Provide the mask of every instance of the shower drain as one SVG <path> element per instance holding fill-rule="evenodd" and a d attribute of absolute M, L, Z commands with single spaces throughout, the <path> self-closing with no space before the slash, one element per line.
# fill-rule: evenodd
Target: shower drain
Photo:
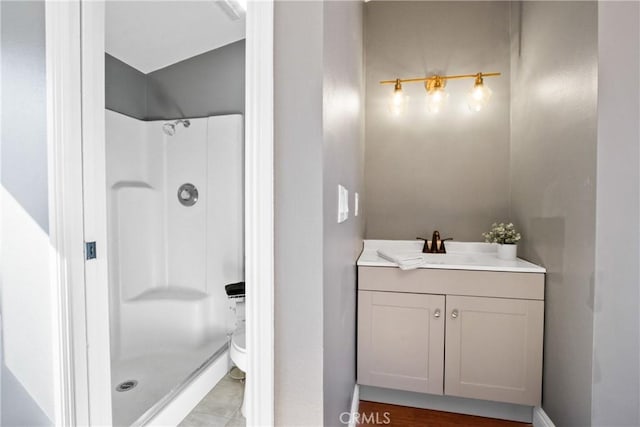
<path fill-rule="evenodd" d="M 136 387 L 138 383 L 137 381 L 133 380 L 129 380 L 119 384 L 116 388 L 116 391 L 121 392 L 125 392 L 130 390 Z"/>

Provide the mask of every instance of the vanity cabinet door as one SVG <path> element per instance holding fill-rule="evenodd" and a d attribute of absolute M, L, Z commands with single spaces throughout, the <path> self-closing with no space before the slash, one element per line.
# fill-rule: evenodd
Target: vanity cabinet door
<path fill-rule="evenodd" d="M 437 295 L 368 291 L 359 291 L 358 312 L 358 361 L 357 368 L 359 384 L 441 395 L 443 390 L 445 300 L 444 295 Z"/>
<path fill-rule="evenodd" d="M 543 321 L 543 301 L 459 296 L 446 296 L 447 328 L 446 333 L 445 394 L 455 396 L 530 405 L 541 405 L 541 396 Z"/>

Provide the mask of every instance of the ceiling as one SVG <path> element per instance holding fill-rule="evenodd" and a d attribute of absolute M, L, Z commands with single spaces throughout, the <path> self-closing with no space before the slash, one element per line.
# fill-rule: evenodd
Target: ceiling
<path fill-rule="evenodd" d="M 106 52 L 144 73 L 148 73 L 194 56 L 245 38 L 245 19 L 232 20 L 214 0 L 186 1 L 125 1 L 111 0 L 106 2 Z"/>

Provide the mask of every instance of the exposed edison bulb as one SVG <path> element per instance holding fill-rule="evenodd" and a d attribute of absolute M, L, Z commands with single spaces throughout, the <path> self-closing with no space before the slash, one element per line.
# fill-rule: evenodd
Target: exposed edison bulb
<path fill-rule="evenodd" d="M 398 116 L 402 114 L 404 110 L 407 98 L 403 93 L 401 84 L 399 79 L 397 79 L 394 87 L 394 91 L 389 101 L 389 110 L 394 116 Z"/>
<path fill-rule="evenodd" d="M 433 81 L 427 81 L 425 84 L 427 91 L 427 111 L 430 113 L 437 113 L 441 111 L 447 100 L 449 95 L 444 89 L 443 79 L 437 78 Z"/>
<path fill-rule="evenodd" d="M 482 74 L 478 73 L 474 86 L 470 92 L 468 96 L 468 105 L 470 110 L 474 112 L 479 112 L 488 102 L 492 94 L 492 90 L 483 84 Z"/>

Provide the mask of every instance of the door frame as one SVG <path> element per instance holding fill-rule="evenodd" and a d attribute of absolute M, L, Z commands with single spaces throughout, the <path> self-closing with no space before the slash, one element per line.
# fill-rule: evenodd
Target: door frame
<path fill-rule="evenodd" d="M 91 0 L 45 2 L 46 37 L 49 200 L 52 250 L 51 275 L 55 295 L 53 327 L 54 344 L 59 357 L 53 362 L 57 374 L 55 391 L 56 425 L 111 425 L 111 396 L 107 251 L 104 100 L 104 2 Z M 274 0 L 248 1 L 246 29 L 245 200 L 245 276 L 247 292 L 246 317 L 248 360 L 248 379 L 245 392 L 248 425 L 274 425 L 274 180 L 273 66 Z M 85 262 L 84 241 L 97 241 L 97 258 Z"/>
<path fill-rule="evenodd" d="M 275 397 L 274 362 L 274 228 L 274 12 L 275 0 L 252 0 L 247 2 L 246 31 L 245 172 L 245 256 L 247 352 L 248 356 L 248 373 L 245 391 L 247 414 L 247 426 L 274 426 Z"/>

